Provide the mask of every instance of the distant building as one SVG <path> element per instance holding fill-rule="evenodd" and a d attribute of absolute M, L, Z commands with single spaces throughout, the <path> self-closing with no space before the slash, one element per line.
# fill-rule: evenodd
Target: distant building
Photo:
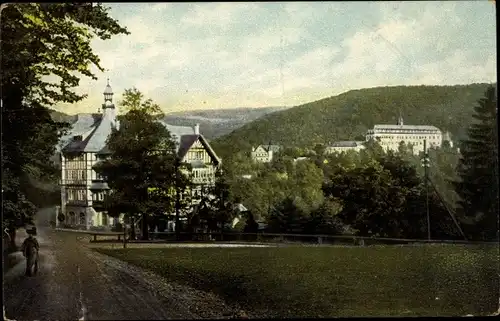
<path fill-rule="evenodd" d="M 401 142 L 413 145 L 413 154 L 418 154 L 424 150 L 424 140 L 427 140 L 427 148 L 435 147 L 438 148 L 442 146 L 443 136 L 440 130 L 436 126 L 418 125 L 404 125 L 402 116 L 400 117 L 397 125 L 375 125 L 373 129 L 368 130 L 366 137 L 366 141 L 373 139 L 379 142 L 379 143 L 385 151 L 391 150 L 394 151 L 398 151 Z"/>
<path fill-rule="evenodd" d="M 106 145 L 106 140 L 114 129 L 119 130 L 119 123 L 116 117 L 116 108 L 112 101 L 113 92 L 108 82 L 104 94 L 104 103 L 102 107 L 102 113 L 91 115 L 79 115 L 69 134 L 62 138 L 58 147 L 61 151 L 61 213 L 66 218 L 63 223 L 86 229 L 93 227 L 108 227 L 123 219 L 110 220 L 103 206 L 104 198 L 109 189 L 108 182 L 93 169 L 94 164 L 107 158 L 111 154 Z M 172 126 L 160 121 L 170 132 L 177 144 L 177 153 L 181 164 L 190 164 L 192 169 L 192 184 L 189 192 L 196 204 L 205 189 L 215 183 L 215 172 L 221 161 L 215 153 L 207 141 L 199 131 L 199 127 Z"/>
<path fill-rule="evenodd" d="M 281 146 L 277 145 L 273 145 L 269 144 L 270 145 L 260 145 L 254 148 L 252 148 L 251 157 L 253 161 L 266 163 L 272 161 L 274 156 L 281 150 Z"/>
<path fill-rule="evenodd" d="M 331 144 L 325 148 L 325 154 L 340 153 L 350 151 L 354 151 L 358 152 L 366 147 L 364 145 L 365 142 L 361 141 L 340 141 Z"/>

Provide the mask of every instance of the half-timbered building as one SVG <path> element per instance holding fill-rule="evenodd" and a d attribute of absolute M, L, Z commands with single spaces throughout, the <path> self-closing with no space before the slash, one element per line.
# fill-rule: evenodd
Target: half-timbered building
<path fill-rule="evenodd" d="M 106 140 L 114 129 L 119 130 L 116 108 L 113 102 L 113 91 L 108 81 L 104 94 L 104 102 L 101 107 L 102 113 L 79 115 L 69 134 L 63 137 L 59 146 L 61 153 L 61 204 L 60 211 L 64 219 L 62 223 L 76 227 L 87 229 L 94 227 L 110 227 L 122 218 L 109 218 L 103 205 L 104 198 L 109 189 L 105 179 L 98 174 L 93 168 L 95 164 L 109 156 L 110 152 L 106 146 Z M 191 127 L 185 126 L 173 126 L 160 121 L 170 132 L 176 142 L 178 158 L 181 164 L 189 164 L 192 179 L 190 191 L 192 203 L 197 203 L 205 190 L 215 183 L 215 172 L 221 161 L 205 138 L 199 131 L 199 125 Z"/>

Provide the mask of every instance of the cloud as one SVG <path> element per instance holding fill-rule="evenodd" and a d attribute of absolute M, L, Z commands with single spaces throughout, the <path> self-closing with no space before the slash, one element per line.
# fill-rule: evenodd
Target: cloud
<path fill-rule="evenodd" d="M 66 112 L 96 111 L 102 101 L 102 93 L 108 76 L 118 99 L 125 88 L 137 87 L 168 111 L 187 109 L 274 106 L 284 104 L 297 105 L 353 89 L 377 86 L 423 84 L 437 85 L 496 81 L 496 55 L 495 12 L 490 3 L 467 2 L 318 2 L 290 2 L 286 3 L 194 3 L 112 4 L 111 15 L 131 31 L 131 35 L 115 37 L 108 41 L 94 40 L 93 47 L 107 71 L 103 73 L 98 72 L 99 81 L 82 80 L 78 91 L 90 95 L 87 99 L 77 104 L 63 107 Z"/>
<path fill-rule="evenodd" d="M 181 19 L 181 22 L 189 26 L 211 28 L 215 27 L 226 28 L 230 24 L 234 22 L 244 14 L 256 8 L 256 3 L 240 3 L 236 4 L 232 3 L 200 3 L 193 5 L 192 9 Z"/>

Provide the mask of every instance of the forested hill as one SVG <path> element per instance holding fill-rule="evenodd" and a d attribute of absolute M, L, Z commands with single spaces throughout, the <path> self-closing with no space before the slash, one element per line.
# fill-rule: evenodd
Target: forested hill
<path fill-rule="evenodd" d="M 339 140 L 363 139 L 367 129 L 372 128 L 374 124 L 396 124 L 399 113 L 403 116 L 405 124 L 418 125 L 435 125 L 443 131 L 451 131 L 453 141 L 462 138 L 466 133 L 466 129 L 472 120 L 473 107 L 477 104 L 477 100 L 483 96 L 488 84 L 471 84 L 469 85 L 441 86 L 409 86 L 379 87 L 357 90 L 352 90 L 345 93 L 281 111 L 266 115 L 235 130 L 229 134 L 214 140 L 212 144 L 221 157 L 228 157 L 238 151 L 249 151 L 252 146 L 264 143 L 280 144 L 286 146 L 312 146 L 317 143 L 327 143 Z"/>

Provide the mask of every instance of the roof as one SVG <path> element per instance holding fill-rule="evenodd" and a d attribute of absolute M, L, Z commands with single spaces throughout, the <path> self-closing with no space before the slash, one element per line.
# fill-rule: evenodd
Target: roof
<path fill-rule="evenodd" d="M 89 189 L 92 190 L 108 190 L 110 189 L 107 183 L 108 182 L 93 182 Z"/>
<path fill-rule="evenodd" d="M 271 151 L 275 152 L 279 152 L 279 151 L 281 148 L 281 146 L 277 145 L 259 145 L 253 150 L 255 150 L 260 147 L 261 147 L 267 152 Z"/>
<path fill-rule="evenodd" d="M 234 209 L 239 211 L 240 212 L 245 212 L 249 210 L 242 204 L 240 203 L 236 204 L 235 203 Z"/>
<path fill-rule="evenodd" d="M 355 147 L 362 146 L 364 142 L 356 141 L 338 141 L 340 142 L 335 142 L 333 143 L 329 146 L 327 147 Z"/>
<path fill-rule="evenodd" d="M 113 94 L 113 92 L 111 86 L 110 87 L 109 82 L 106 87 L 104 92 L 102 93 L 107 94 Z"/>
<path fill-rule="evenodd" d="M 411 130 L 415 130 L 420 131 L 424 130 L 429 131 L 439 131 L 438 127 L 426 125 L 375 125 L 373 129 L 374 130 L 400 130 L 398 131 L 404 130 L 402 131 Z"/>
<path fill-rule="evenodd" d="M 100 122 L 102 118 L 102 114 L 78 114 L 76 122 L 72 126 L 68 133 L 60 138 L 60 144 L 55 147 L 58 152 L 61 150 L 61 145 L 65 146 L 71 141 L 74 136 L 79 135 L 83 135 L 89 132 Z"/>
<path fill-rule="evenodd" d="M 85 152 L 98 152 L 104 148 L 106 144 L 107 139 L 111 134 L 113 129 L 116 129 L 115 120 L 113 117 L 112 113 L 104 113 L 103 119 L 101 121 L 94 132 L 90 135 L 85 146 L 83 150 Z"/>
<path fill-rule="evenodd" d="M 193 144 L 199 139 L 200 135 L 196 135 L 193 134 L 189 135 L 184 135 L 180 137 L 180 142 L 178 146 L 178 157 L 182 159 L 187 153 Z"/>
<path fill-rule="evenodd" d="M 101 150 L 96 153 L 98 155 L 110 155 L 111 153 L 111 152 L 108 146 L 106 144 Z"/>
<path fill-rule="evenodd" d="M 92 126 L 90 130 L 85 133 L 81 134 L 83 140 L 75 140 L 74 138 L 61 150 L 65 153 L 84 152 L 98 152 L 102 150 L 105 146 L 107 138 L 109 137 L 113 129 L 116 128 L 115 120 L 112 117 L 114 116 L 110 113 L 104 113 L 101 118 Z M 72 130 L 73 137 L 80 135 Z"/>
<path fill-rule="evenodd" d="M 220 160 L 208 142 L 203 135 L 189 134 L 191 135 L 184 135 L 180 137 L 178 148 L 177 152 L 179 159 L 183 159 L 191 147 L 196 141 L 200 141 L 200 142 L 205 148 L 217 166 L 220 162 Z M 194 166 L 198 166 L 196 164 L 192 163 L 190 164 Z"/>
<path fill-rule="evenodd" d="M 109 148 L 106 145 L 106 141 L 113 129 L 118 127 L 112 113 L 105 113 L 97 118 L 86 114 L 82 115 L 78 115 L 78 120 L 73 126 L 70 134 L 66 136 L 66 141 L 63 141 L 64 148 L 61 150 L 65 153 L 78 152 L 94 152 L 98 154 L 110 154 Z M 204 147 L 205 147 L 216 164 L 221 163 L 219 159 L 204 136 L 200 134 L 196 135 L 193 127 L 185 126 L 176 126 L 167 124 L 163 121 L 158 121 L 168 129 L 172 136 L 172 138 L 176 143 L 178 157 L 182 159 L 194 143 L 199 140 Z M 74 136 L 82 135 L 82 140 L 75 140 Z"/>

